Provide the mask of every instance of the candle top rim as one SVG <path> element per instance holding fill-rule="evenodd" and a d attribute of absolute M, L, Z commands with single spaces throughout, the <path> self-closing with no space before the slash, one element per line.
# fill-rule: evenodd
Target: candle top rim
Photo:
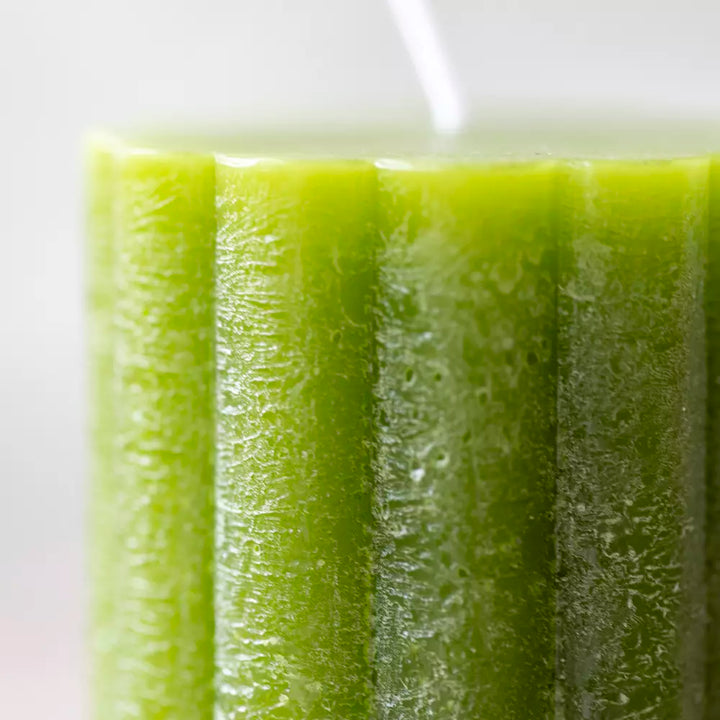
<path fill-rule="evenodd" d="M 86 134 L 85 145 L 90 149 L 102 148 L 116 155 L 211 155 L 228 164 L 249 164 L 265 161 L 376 161 L 380 167 L 402 168 L 448 163 L 541 162 L 559 160 L 632 160 L 647 162 L 720 154 L 720 119 L 624 118 L 525 118 L 517 114 L 504 119 L 492 118 L 471 124 L 460 133 L 439 134 L 419 125 L 312 125 L 222 128 L 195 130 L 176 127 L 114 130 L 93 130 Z"/>

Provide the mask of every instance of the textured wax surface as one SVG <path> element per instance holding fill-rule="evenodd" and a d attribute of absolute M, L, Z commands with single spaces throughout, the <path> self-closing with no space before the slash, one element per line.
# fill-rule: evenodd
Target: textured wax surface
<path fill-rule="evenodd" d="M 703 255 L 707 223 L 707 162 L 690 160 L 661 163 L 579 163 L 569 168 L 561 205 L 559 317 L 558 492 L 560 718 L 599 719 L 700 720 L 703 710 L 704 583 L 703 579 L 705 358 L 702 306 Z"/>
<path fill-rule="evenodd" d="M 712 159 L 710 177 L 710 189 L 708 255 L 708 265 L 706 291 L 706 309 L 708 356 L 708 459 L 706 531 L 709 629 L 706 716 L 708 720 L 720 717 L 720 157 Z"/>
<path fill-rule="evenodd" d="M 100 720 L 196 720 L 212 717 L 212 383 L 214 200 L 214 163 L 211 157 L 131 154 L 117 156 L 114 212 L 115 230 L 112 269 L 103 279 L 115 294 L 109 333 L 113 359 L 110 380 L 104 379 L 94 405 L 102 412 L 111 407 L 112 447 L 97 446 L 104 472 L 95 476 L 93 542 L 102 553 L 102 575 L 95 579 L 98 598 L 95 606 L 96 696 L 95 716 Z M 105 241 L 99 223 L 96 242 Z"/>
<path fill-rule="evenodd" d="M 382 245 L 379 254 L 377 432 L 377 546 L 375 655 L 379 717 L 394 720 L 544 719 L 553 716 L 554 598 L 553 594 L 555 423 L 555 241 L 552 227 L 555 175 L 552 163 L 515 167 L 381 170 L 379 176 L 379 223 Z"/>
<path fill-rule="evenodd" d="M 711 207 L 706 349 L 703 284 L 708 221 L 708 161 L 479 163 L 244 159 L 122 149 L 100 143 L 90 154 L 89 232 L 93 478 L 91 530 L 94 717 L 100 720 L 211 720 L 215 700 L 215 720 L 632 720 L 701 720 L 705 640 L 703 521 L 708 514 L 709 615 L 720 617 L 717 382 L 720 291 L 717 209 Z M 718 714 L 718 630 L 710 627 L 707 720 Z M 706 350 L 709 354 L 709 503 L 704 503 Z M 217 501 L 213 552 L 213 482 Z"/>
<path fill-rule="evenodd" d="M 216 691 L 217 718 L 231 720 L 319 719 L 364 720 L 372 716 L 370 644 L 373 335 L 372 331 L 374 170 L 366 163 L 260 163 L 250 167 L 218 166 L 217 329 L 218 384 L 217 388 Z"/>

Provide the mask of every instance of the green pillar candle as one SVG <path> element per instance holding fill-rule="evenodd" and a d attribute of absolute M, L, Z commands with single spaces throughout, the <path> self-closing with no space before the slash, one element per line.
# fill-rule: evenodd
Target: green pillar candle
<path fill-rule="evenodd" d="M 377 544 L 375 655 L 379 717 L 385 720 L 545 719 L 551 717 L 554 700 L 554 624 L 555 344 L 555 241 L 553 229 L 556 175 L 553 163 L 506 165 L 387 167 L 379 171 L 379 227 L 383 243 L 379 254 Z"/>
<path fill-rule="evenodd" d="M 705 295 L 706 300 L 707 351 L 708 363 L 708 399 L 707 496 L 706 531 L 709 632 L 708 642 L 706 716 L 710 720 L 720 716 L 720 157 L 712 160 L 710 168 L 710 191 L 707 283 Z"/>
<path fill-rule="evenodd" d="M 375 190 L 374 167 L 364 162 L 259 161 L 233 164 L 231 160 L 218 166 L 217 327 L 217 400 L 216 659 L 217 719 L 319 719 L 365 720 L 373 715 L 370 666 L 373 328 L 372 320 Z"/>
<path fill-rule="evenodd" d="M 646 717 L 655 720 L 695 720 L 702 717 L 704 644 L 704 470 L 705 354 L 702 288 L 707 219 L 707 161 L 691 159 L 649 162 L 600 161 L 570 164 L 564 185 L 560 236 L 558 444 L 559 652 L 559 693 L 562 717 L 597 719 Z"/>
<path fill-rule="evenodd" d="M 213 361 L 214 161 L 210 156 L 117 151 L 113 202 L 114 231 L 112 258 L 95 264 L 93 286 L 104 287 L 104 299 L 96 306 L 103 315 L 105 337 L 95 339 L 113 349 L 110 378 L 104 361 L 95 363 L 103 370 L 101 394 L 95 397 L 96 416 L 109 424 L 112 436 L 111 448 L 101 441 L 96 448 L 103 471 L 95 480 L 95 505 L 99 513 L 94 526 L 93 544 L 97 547 L 96 565 L 104 568 L 96 580 L 95 632 L 98 657 L 95 716 L 104 720 L 156 719 L 199 720 L 212 718 L 213 636 L 212 575 L 212 503 L 213 461 L 212 392 Z M 109 226 L 104 209 L 94 221 L 97 242 L 102 242 Z"/>

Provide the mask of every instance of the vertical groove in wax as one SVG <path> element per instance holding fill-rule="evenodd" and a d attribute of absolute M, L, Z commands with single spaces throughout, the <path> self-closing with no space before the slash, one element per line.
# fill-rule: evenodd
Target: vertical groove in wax
<path fill-rule="evenodd" d="M 707 217 L 707 163 L 698 159 L 645 163 L 596 162 L 570 165 L 563 195 L 560 243 L 558 446 L 559 628 L 560 718 L 694 720 L 702 718 L 704 646 L 704 467 L 705 361 L 703 305 L 703 256 Z"/>
<path fill-rule="evenodd" d="M 554 559 L 556 260 L 553 220 L 556 178 L 552 162 L 514 166 L 379 170 L 379 251 L 377 430 L 375 657 L 379 717 L 383 720 L 419 720 L 548 719 L 554 711 Z"/>
<path fill-rule="evenodd" d="M 108 705 L 109 685 L 116 672 L 117 655 L 113 650 L 111 627 L 107 621 L 112 616 L 116 595 L 113 571 L 108 559 L 117 541 L 110 530 L 114 508 L 112 500 L 113 474 L 112 446 L 113 442 L 113 398 L 111 389 L 114 351 L 113 310 L 115 299 L 113 272 L 114 231 L 113 215 L 115 196 L 115 156 L 111 141 L 94 137 L 88 146 L 86 160 L 87 244 L 86 255 L 88 316 L 89 394 L 89 424 L 91 451 L 90 470 L 92 481 L 89 488 L 89 560 L 92 583 L 90 611 L 92 671 L 91 685 L 93 717 L 99 717 Z"/>
<path fill-rule="evenodd" d="M 372 447 L 373 327 L 375 172 L 366 162 L 291 162 L 259 162 L 241 167 L 220 163 L 218 173 L 217 317 L 216 642 L 216 718 L 227 720 L 364 719 L 373 718 L 370 652 L 371 633 Z"/>
<path fill-rule="evenodd" d="M 708 369 L 707 490 L 706 533 L 709 631 L 706 685 L 706 719 L 711 720 L 720 716 L 720 159 L 713 157 L 710 168 L 710 185 L 708 262 L 706 292 L 706 313 Z"/>
<path fill-rule="evenodd" d="M 107 691 L 97 716 L 103 720 L 166 718 L 194 720 L 210 719 L 212 712 L 212 525 L 213 443 L 212 420 L 213 333 L 214 162 L 211 157 L 149 153 L 125 153 L 117 160 L 114 272 L 116 293 L 113 314 L 113 475 L 101 489 L 103 506 L 112 509 L 98 533 L 114 595 L 113 604 L 98 621 L 113 659 L 113 676 L 103 681 Z"/>

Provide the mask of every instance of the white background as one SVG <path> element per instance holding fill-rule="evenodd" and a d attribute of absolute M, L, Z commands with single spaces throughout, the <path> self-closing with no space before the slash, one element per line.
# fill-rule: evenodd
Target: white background
<path fill-rule="evenodd" d="M 85 483 L 84 438 L 81 137 L 90 126 L 170 120 L 190 122 L 335 117 L 356 122 L 425 114 L 422 97 L 383 0 L 126 0 L 114 3 L 85 0 L 0 0 L 0 718 L 75 720 L 85 713 L 83 630 L 83 488 Z M 598 104 L 605 101 L 720 116 L 720 4 L 711 0 L 601 0 L 590 4 L 578 0 L 435 0 L 433 5 L 443 39 L 454 60 L 461 85 L 477 111 L 500 102 Z"/>

